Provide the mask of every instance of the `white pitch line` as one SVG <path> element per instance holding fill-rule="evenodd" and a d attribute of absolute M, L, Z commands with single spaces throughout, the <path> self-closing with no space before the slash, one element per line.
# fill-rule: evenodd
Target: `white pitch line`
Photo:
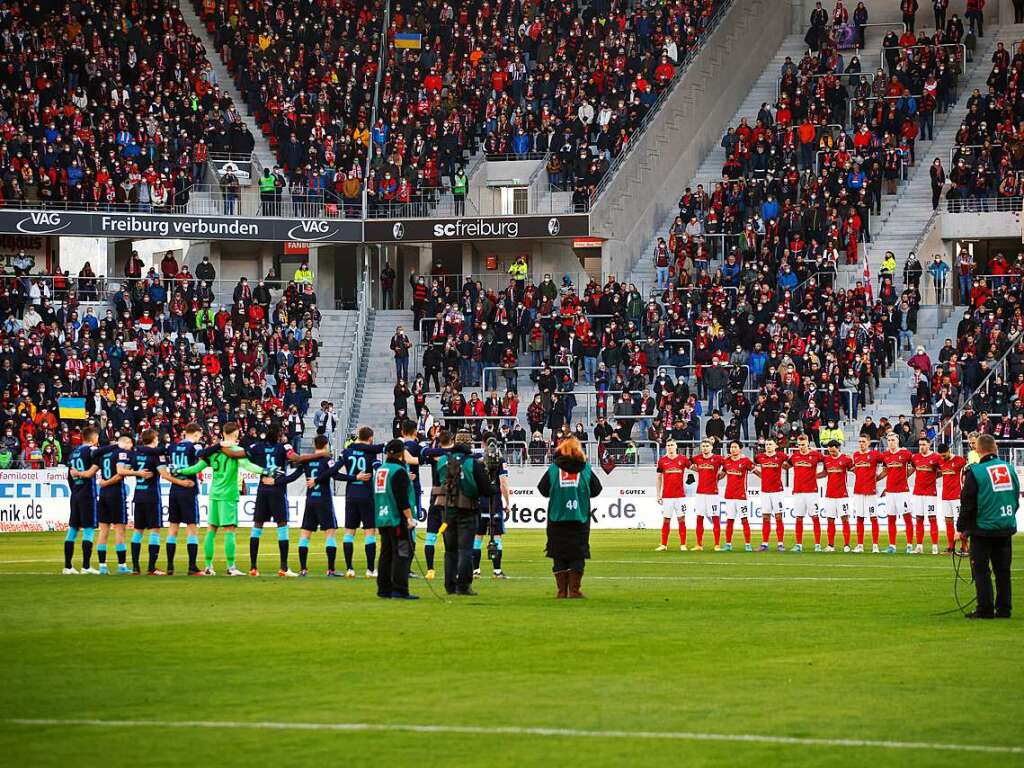
<path fill-rule="evenodd" d="M 715 566 L 729 567 L 733 566 L 754 567 L 803 568 L 885 570 L 920 570 L 944 573 L 950 568 L 948 559 L 936 560 L 934 566 L 901 563 L 871 564 L 825 562 L 824 556 L 820 561 L 810 557 L 805 561 L 797 562 L 790 560 L 786 562 L 771 559 L 757 560 L 738 560 L 727 557 L 723 559 L 690 558 L 683 553 L 677 558 L 630 560 L 592 560 L 598 564 L 655 565 L 672 565 Z M 1024 569 L 1015 569 L 1014 572 L 1024 572 Z"/>
<path fill-rule="evenodd" d="M 839 582 L 845 584 L 852 582 L 887 582 L 892 580 L 885 577 L 788 577 L 788 575 L 763 575 L 763 577 L 729 577 L 729 575 L 595 575 L 588 572 L 586 581 L 619 582 Z M 68 579 L 58 570 L 0 570 L 0 577 L 11 575 L 55 575 Z M 551 575 L 517 575 L 517 577 L 509 577 L 509 581 L 517 582 L 530 581 L 551 582 Z M 915 574 L 911 579 L 926 579 Z M 120 581 L 116 575 L 112 573 L 113 581 Z"/>
<path fill-rule="evenodd" d="M 445 733 L 488 736 L 501 735 L 597 739 L 694 741 L 709 742 L 736 742 L 775 745 L 841 747 L 871 747 L 883 749 L 1014 754 L 1024 754 L 1024 747 L 1018 746 L 965 744 L 856 739 L 838 739 L 750 734 L 713 733 L 674 731 L 659 732 L 612 730 L 597 731 L 577 729 L 537 727 L 412 724 L 275 722 L 271 721 L 186 721 L 10 718 L 0 722 L 27 727 L 73 727 L 130 728 L 134 727 L 235 730 L 277 730 L 354 732 L 405 732 L 427 734 Z"/>

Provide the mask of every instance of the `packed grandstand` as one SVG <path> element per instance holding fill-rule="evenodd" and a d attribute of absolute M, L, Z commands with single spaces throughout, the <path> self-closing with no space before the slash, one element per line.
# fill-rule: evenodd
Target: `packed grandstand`
<path fill-rule="evenodd" d="M 1020 255 L 1006 251 L 976 261 L 967 250 L 957 254 L 950 274 L 911 253 L 887 254 L 877 274 L 864 271 L 874 218 L 923 159 L 915 143 L 933 135 L 935 116 L 967 102 L 950 167 L 938 161 L 928 171 L 950 210 L 1020 205 L 1019 110 L 1024 54 L 1006 41 L 990 57 L 987 94 L 961 87 L 978 41 L 955 14 L 941 29 L 890 30 L 877 69 L 842 37 L 857 23 L 811 24 L 804 56 L 786 60 L 779 72 L 778 99 L 723 130 L 724 163 L 715 182 L 682 189 L 675 222 L 639 260 L 651 260 L 658 279 L 640 285 L 612 275 L 501 273 L 489 281 L 437 269 L 410 279 L 405 305 L 414 315 L 408 348 L 398 336 L 396 372 L 393 425 L 412 417 L 428 441 L 442 428 L 470 427 L 478 441 L 502 440 L 512 461 L 543 463 L 563 435 L 573 433 L 622 462 L 651 461 L 672 436 L 691 453 L 702 440 L 789 443 L 804 432 L 817 444 L 865 433 L 876 446 L 892 431 L 906 447 L 923 435 L 949 441 L 975 430 L 1024 441 L 1024 354 Z M 239 4 L 206 1 L 195 7 L 215 46 L 208 52 L 172 2 L 39 4 L 8 9 L 1 17 L 0 47 L 9 65 L 3 77 L 2 204 L 154 212 L 185 210 L 213 155 L 245 155 L 255 146 L 239 110 L 249 111 L 277 156 L 272 183 L 326 215 L 367 216 L 442 194 L 473 158 L 543 157 L 548 189 L 572 192 L 572 208 L 586 211 L 604 179 L 729 5 L 711 1 L 592 4 L 449 2 Z M 36 468 L 60 464 L 80 441 L 84 424 L 99 426 L 105 439 L 151 427 L 170 441 L 192 420 L 210 429 L 234 419 L 249 441 L 276 420 L 297 446 L 325 424 L 311 398 L 318 374 L 320 312 L 311 280 L 256 274 L 225 287 L 208 262 L 191 269 L 170 254 L 157 264 L 131 258 L 122 274 L 54 272 L 16 258 L 3 282 L 1 466 Z M 933 360 L 915 341 L 924 284 L 940 287 L 963 316 L 949 345 Z M 905 419 L 871 419 L 876 389 L 887 373 L 910 369 Z M 220 56 L 246 104 L 237 104 L 219 84 L 208 56 Z M 88 422 L 59 418 L 61 397 L 85 397 Z M 395 45 L 396 37 L 413 33 L 422 41 L 415 49 Z"/>

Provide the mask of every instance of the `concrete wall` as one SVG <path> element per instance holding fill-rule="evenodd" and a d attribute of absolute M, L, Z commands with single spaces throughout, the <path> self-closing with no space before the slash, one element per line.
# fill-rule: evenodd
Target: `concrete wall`
<path fill-rule="evenodd" d="M 651 235 L 677 203 L 678 196 L 692 178 L 709 150 L 721 141 L 721 133 L 790 30 L 792 7 L 779 0 L 739 0 L 712 34 L 643 135 L 635 138 L 636 147 L 616 174 L 592 212 L 592 233 L 609 239 L 603 250 L 603 271 L 624 275 Z"/>
<path fill-rule="evenodd" d="M 1009 213 L 960 213 L 956 214 L 944 213 L 939 216 L 942 240 L 1005 238 L 1022 238 L 1021 212 Z"/>

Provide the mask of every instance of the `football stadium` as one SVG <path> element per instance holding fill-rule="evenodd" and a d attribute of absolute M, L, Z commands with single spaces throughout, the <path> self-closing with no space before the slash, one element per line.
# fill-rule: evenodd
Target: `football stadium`
<path fill-rule="evenodd" d="M 1013 660 L 1022 640 L 1012 598 L 1024 452 L 1024 0 L 139 0 L 0 2 L 0 646 L 7 660 L 0 689 L 0 747 L 12 766 L 281 765 L 326 758 L 353 765 L 586 766 L 1024 766 L 1024 674 Z"/>

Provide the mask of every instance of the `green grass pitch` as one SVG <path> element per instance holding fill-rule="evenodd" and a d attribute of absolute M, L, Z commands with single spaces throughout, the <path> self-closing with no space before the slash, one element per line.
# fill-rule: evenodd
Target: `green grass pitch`
<path fill-rule="evenodd" d="M 595 532 L 582 601 L 556 601 L 541 532 L 512 531 L 505 547 L 506 582 L 481 579 L 478 598 L 448 603 L 433 598 L 422 579 L 412 583 L 420 602 L 378 601 L 368 580 L 192 578 L 60 577 L 61 534 L 0 535 L 0 681 L 0 753 L 10 766 L 444 765 L 537 766 L 957 766 L 1024 765 L 1024 667 L 1020 662 L 1024 613 L 1009 621 L 973 622 L 939 612 L 953 607 L 951 564 L 945 556 L 656 552 L 657 531 Z M 241 727 L 245 723 L 440 725 L 440 731 Z M 274 538 L 264 542 L 261 562 L 267 573 L 277 566 Z M 322 536 L 316 536 L 310 558 L 316 574 L 323 572 Z M 954 751 L 942 745 L 995 746 L 999 751 Z M 182 721 L 217 721 L 215 728 L 169 726 Z M 136 721 L 71 725 L 68 720 Z M 842 744 L 842 739 L 899 744 Z M 248 560 L 245 531 L 238 550 Z"/>

